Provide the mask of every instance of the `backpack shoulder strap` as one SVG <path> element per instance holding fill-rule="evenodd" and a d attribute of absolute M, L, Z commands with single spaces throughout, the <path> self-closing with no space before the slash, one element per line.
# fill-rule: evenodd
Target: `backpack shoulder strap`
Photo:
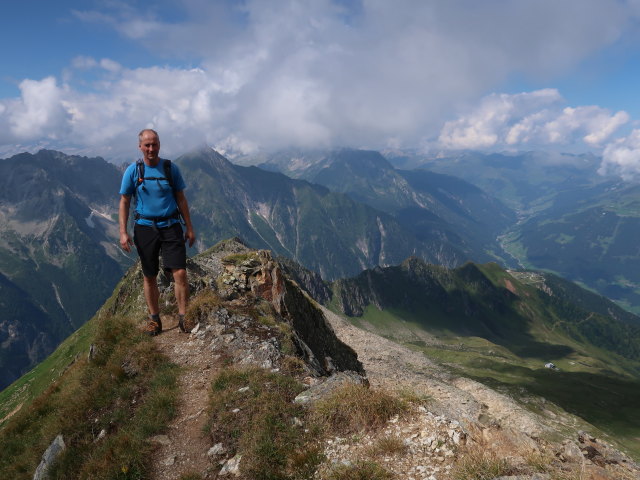
<path fill-rule="evenodd" d="M 172 190 L 174 196 L 177 202 L 176 192 L 173 181 L 172 164 L 171 160 L 165 159 L 163 164 L 163 168 L 165 177 L 169 184 Z M 183 226 L 185 223 L 179 208 L 178 206 L 177 209 L 178 217 Z"/>
<path fill-rule="evenodd" d="M 165 159 L 163 164 L 163 168 L 165 177 L 169 184 L 172 189 L 173 191 L 174 189 L 173 178 L 172 169 L 172 165 L 171 160 Z"/>
<path fill-rule="evenodd" d="M 143 160 L 139 158 L 136 162 L 136 168 L 135 172 L 136 172 L 135 187 L 134 196 L 136 192 L 137 194 L 137 189 L 144 183 L 145 165 Z"/>

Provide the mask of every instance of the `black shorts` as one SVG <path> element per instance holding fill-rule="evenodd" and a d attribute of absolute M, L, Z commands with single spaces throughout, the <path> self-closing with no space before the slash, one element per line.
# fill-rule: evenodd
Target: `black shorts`
<path fill-rule="evenodd" d="M 157 275 L 159 271 L 159 260 L 160 254 L 162 254 L 163 266 L 164 270 L 182 269 L 186 269 L 186 247 L 182 229 L 180 223 L 176 223 L 166 228 L 156 228 L 149 226 L 134 224 L 134 243 L 137 249 L 141 262 L 144 276 L 149 277 L 153 277 Z"/>

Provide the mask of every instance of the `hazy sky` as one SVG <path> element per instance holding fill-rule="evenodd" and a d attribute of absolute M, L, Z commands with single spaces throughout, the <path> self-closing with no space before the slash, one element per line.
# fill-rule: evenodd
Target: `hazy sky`
<path fill-rule="evenodd" d="M 160 131 L 165 156 L 175 155 L 204 142 L 223 150 L 251 151 L 260 148 L 346 146 L 371 148 L 408 147 L 436 150 L 447 149 L 593 151 L 604 156 L 603 171 L 632 176 L 640 167 L 640 58 L 640 0 L 257 0 L 253 1 L 197 0 L 167 1 L 102 0 L 6 0 L 0 8 L 0 155 L 44 147 L 120 159 L 137 156 L 136 133 L 144 126 Z"/>

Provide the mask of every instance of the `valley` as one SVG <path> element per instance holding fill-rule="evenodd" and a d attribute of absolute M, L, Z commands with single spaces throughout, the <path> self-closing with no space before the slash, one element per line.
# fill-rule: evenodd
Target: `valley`
<path fill-rule="evenodd" d="M 456 175 L 490 193 L 517 213 L 517 219 L 496 237 L 504 254 L 504 265 L 553 272 L 611 299 L 625 308 L 636 313 L 640 312 L 640 279 L 637 261 L 640 250 L 635 240 L 640 226 L 640 208 L 637 185 L 632 182 L 624 182 L 617 178 L 603 176 L 598 173 L 599 158 L 593 155 L 547 154 L 542 152 L 529 152 L 513 154 L 483 154 L 468 152 L 459 155 L 434 158 L 416 154 L 399 157 L 389 156 L 390 162 L 447 174 Z"/>

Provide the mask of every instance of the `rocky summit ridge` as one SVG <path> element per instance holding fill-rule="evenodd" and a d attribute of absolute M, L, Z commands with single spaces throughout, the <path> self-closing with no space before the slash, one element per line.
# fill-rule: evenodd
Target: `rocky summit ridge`
<path fill-rule="evenodd" d="M 140 335 L 124 349 L 124 336 L 117 340 L 123 348 L 122 357 L 110 362 L 107 358 L 118 346 L 108 346 L 103 336 L 132 335 L 113 331 L 93 340 L 90 356 L 75 354 L 42 398 L 35 400 L 38 422 L 31 430 L 52 423 L 31 448 L 41 454 L 54 439 L 67 445 L 51 468 L 58 478 L 247 479 L 261 478 L 338 480 L 347 478 L 445 480 L 465 478 L 539 480 L 569 479 L 624 480 L 640 479 L 640 466 L 569 413 L 533 412 L 521 407 L 515 400 L 474 381 L 454 375 L 424 355 L 354 326 L 315 302 L 287 273 L 287 269 L 266 250 L 251 250 L 235 239 L 223 242 L 188 261 L 192 297 L 188 316 L 190 333 L 182 335 L 176 327 L 175 306 L 169 277 L 160 278 L 163 333 L 151 340 Z M 318 406 L 349 385 L 407 400 L 405 410 L 389 415 L 377 425 L 366 425 L 354 432 L 338 428 L 318 431 L 312 422 Z M 176 399 L 165 408 L 173 412 L 163 424 L 145 429 L 142 460 L 135 460 L 115 448 L 127 431 L 127 449 L 132 450 L 133 427 L 126 423 L 152 407 L 153 383 L 144 383 L 145 375 L 162 368 L 145 357 L 152 354 L 168 359 L 176 376 Z M 100 332 L 112 318 L 125 318 L 125 331 L 135 331 L 144 321 L 141 269 L 134 265 L 116 289 L 112 297 L 85 328 Z M 74 386 L 74 375 L 85 388 L 104 369 L 110 382 L 99 387 L 120 392 L 97 407 L 76 410 L 76 419 L 59 420 L 65 411 L 42 412 L 44 403 L 55 409 L 57 394 Z M 0 447 L 9 435 L 22 435 L 15 423 L 27 424 L 27 401 L 0 426 Z M 8 472 L 23 472 L 6 478 L 32 478 L 38 462 L 11 469 L 6 461 L 0 464 L 0 477 Z M 259 418 L 268 418 L 267 442 L 257 445 L 245 439 L 249 430 L 263 430 Z M 261 406 L 282 402 L 265 416 Z M 498 467 L 483 473 L 476 468 L 487 463 Z M 128 415 L 112 414 L 125 403 Z M 95 464 L 97 456 L 108 458 L 100 469 Z M 371 406 L 362 402 L 356 409 L 365 411 Z M 266 467 L 259 460 L 270 451 Z M 290 437 L 295 434 L 305 439 L 302 443 Z M 20 459 L 20 452 L 13 445 L 12 453 Z M 346 397 L 334 407 L 349 403 Z M 68 343 L 60 348 L 74 351 Z"/>

